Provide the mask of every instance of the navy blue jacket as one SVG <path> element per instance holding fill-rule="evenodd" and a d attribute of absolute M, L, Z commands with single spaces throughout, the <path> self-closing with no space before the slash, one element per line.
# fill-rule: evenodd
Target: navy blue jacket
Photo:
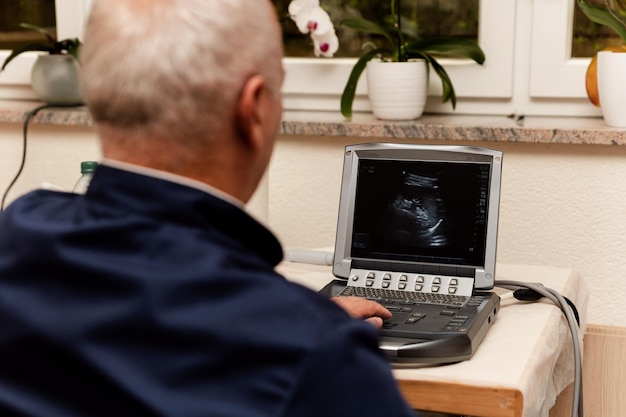
<path fill-rule="evenodd" d="M 282 257 L 282 249 L 273 235 L 241 209 L 205 191 L 177 183 L 104 165 L 97 170 L 86 196 L 38 190 L 19 198 L 0 215 L 0 417 L 219 416 L 403 417 L 415 415 L 401 398 L 387 362 L 377 349 L 377 333 L 370 324 L 350 318 L 340 307 L 316 293 L 288 281 L 273 270 Z"/>

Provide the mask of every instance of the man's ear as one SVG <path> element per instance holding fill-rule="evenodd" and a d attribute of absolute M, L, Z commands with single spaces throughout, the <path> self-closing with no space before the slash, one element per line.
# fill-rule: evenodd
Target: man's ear
<path fill-rule="evenodd" d="M 257 74 L 249 78 L 244 85 L 237 105 L 236 118 L 237 128 L 240 133 L 241 139 L 245 141 L 246 146 L 260 147 L 265 139 L 264 127 L 264 123 L 267 123 L 265 116 L 266 109 L 263 107 L 267 105 L 265 94 L 266 85 L 264 77 Z"/>

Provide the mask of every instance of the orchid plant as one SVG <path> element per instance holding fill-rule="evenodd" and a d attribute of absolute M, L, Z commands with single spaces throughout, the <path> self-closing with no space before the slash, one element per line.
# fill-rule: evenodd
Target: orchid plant
<path fill-rule="evenodd" d="M 366 67 L 367 62 L 376 58 L 392 62 L 405 62 L 411 59 L 424 59 L 434 70 L 441 80 L 443 89 L 442 102 L 451 101 L 453 110 L 456 106 L 456 94 L 451 80 L 443 66 L 439 64 L 435 56 L 444 56 L 468 58 L 480 64 L 484 63 L 485 55 L 477 43 L 471 40 L 454 38 L 437 38 L 421 39 L 409 30 L 405 30 L 402 25 L 401 0 L 390 0 L 392 21 L 391 25 L 377 23 L 366 19 L 353 17 L 342 19 L 341 25 L 366 34 L 381 35 L 390 46 L 379 47 L 375 46 L 363 54 L 356 62 L 349 77 L 341 98 L 341 112 L 347 118 L 351 117 L 354 98 L 358 81 Z M 320 6 L 319 0 L 293 0 L 289 6 L 289 13 L 302 33 L 310 33 L 314 43 L 315 55 L 320 56 L 331 56 L 338 50 L 338 41 L 330 17 Z"/>
<path fill-rule="evenodd" d="M 82 45 L 78 38 L 58 40 L 49 32 L 45 29 L 35 25 L 25 23 L 21 23 L 19 26 L 23 28 L 35 31 L 44 36 L 43 40 L 39 42 L 26 44 L 13 49 L 11 53 L 7 57 L 0 68 L 2 72 L 10 62 L 19 55 L 25 52 L 34 51 L 48 52 L 50 54 L 69 54 L 78 59 L 79 50 Z"/>

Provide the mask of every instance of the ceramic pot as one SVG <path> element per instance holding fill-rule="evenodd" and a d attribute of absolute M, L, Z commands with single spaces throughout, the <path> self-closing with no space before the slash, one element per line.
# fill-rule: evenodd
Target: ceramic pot
<path fill-rule="evenodd" d="M 377 60 L 367 62 L 367 78 L 368 94 L 373 113 L 376 118 L 384 120 L 413 120 L 418 118 L 422 115 L 428 94 L 428 67 L 425 60 L 418 59 L 407 62 L 388 62 Z"/>
<path fill-rule="evenodd" d="M 33 65 L 31 75 L 31 81 L 32 87 L 36 95 L 44 102 L 50 104 L 70 105 L 83 103 L 82 95 L 80 89 L 80 68 L 78 63 L 73 56 L 64 54 L 51 54 L 49 55 L 40 55 Z"/>
<path fill-rule="evenodd" d="M 626 52 L 600 51 L 598 54 L 597 71 L 598 91 L 601 108 L 605 122 L 608 126 L 617 127 L 626 127 Z"/>

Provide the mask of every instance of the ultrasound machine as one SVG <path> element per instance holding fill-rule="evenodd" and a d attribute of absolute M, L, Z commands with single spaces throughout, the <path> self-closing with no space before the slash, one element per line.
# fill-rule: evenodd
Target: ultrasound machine
<path fill-rule="evenodd" d="M 500 298 L 490 290 L 494 288 L 497 234 L 502 164 L 502 153 L 496 150 L 467 146 L 370 143 L 349 146 L 345 148 L 333 268 L 334 280 L 320 291 L 329 296 L 359 296 L 378 301 L 393 313 L 393 317 L 385 322 L 380 332 L 380 346 L 391 361 L 434 364 L 463 361 L 471 358 L 496 318 L 500 305 Z"/>

